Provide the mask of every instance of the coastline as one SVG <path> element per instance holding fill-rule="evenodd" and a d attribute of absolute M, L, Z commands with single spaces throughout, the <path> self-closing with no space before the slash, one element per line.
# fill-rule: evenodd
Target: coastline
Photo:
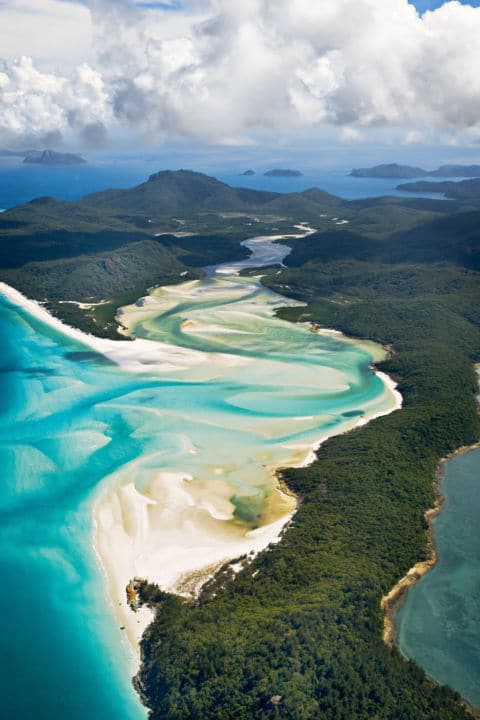
<path fill-rule="evenodd" d="M 135 650 L 139 653 L 139 629 L 149 627 L 148 618 L 139 625 L 135 614 L 129 611 L 125 602 L 125 586 L 134 577 L 159 585 L 161 589 L 190 599 L 197 597 L 203 585 L 226 563 L 235 563 L 235 558 L 247 556 L 251 559 L 270 545 L 279 542 L 298 508 L 299 498 L 282 483 L 280 475 L 283 468 L 305 468 L 316 460 L 316 451 L 332 436 L 323 435 L 312 444 L 290 447 L 291 453 L 287 462 L 267 468 L 272 489 L 267 516 L 275 518 L 253 530 L 233 525 L 233 507 L 230 502 L 231 488 L 221 486 L 221 475 L 212 498 L 207 502 L 190 482 L 193 478 L 180 472 L 159 472 L 150 486 L 142 493 L 138 492 L 131 481 L 104 490 L 95 503 L 95 546 L 108 580 L 115 606 Z M 390 407 L 358 419 L 344 433 L 348 432 L 401 408 L 403 400 L 395 381 L 372 365 L 371 369 L 381 380 L 392 401 Z M 167 510 L 174 506 L 180 518 L 174 525 Z M 133 515 L 136 519 L 134 523 L 125 520 Z M 121 563 L 111 562 L 114 557 L 121 558 Z M 390 352 L 389 348 L 382 348 L 386 356 Z M 345 337 L 340 331 L 329 331 Z M 124 528 L 130 525 L 129 534 Z M 120 614 L 120 608 L 128 610 Z M 279 517 L 278 504 L 282 512 Z"/>
<path fill-rule="evenodd" d="M 388 594 L 382 597 L 380 605 L 384 615 L 384 621 L 383 640 L 388 647 L 392 647 L 397 644 L 397 629 L 395 623 L 396 614 L 406 600 L 409 591 L 420 580 L 436 565 L 438 559 L 436 547 L 433 522 L 443 509 L 446 499 L 441 490 L 441 483 L 445 470 L 445 465 L 455 457 L 480 449 L 480 440 L 470 445 L 462 446 L 440 459 L 434 476 L 433 485 L 435 496 L 434 506 L 428 509 L 424 515 L 427 525 L 426 559 L 415 564 L 396 584 Z M 480 720 L 480 708 L 475 707 L 465 699 L 461 697 L 459 704 L 476 719 Z M 441 684 L 425 672 L 427 678 L 436 685 Z"/>
<path fill-rule="evenodd" d="M 133 340 L 115 340 L 98 337 L 71 326 L 51 314 L 39 301 L 28 298 L 19 291 L 5 283 L 0 282 L 0 293 L 11 303 L 54 330 L 104 356 L 126 371 L 145 374 L 166 373 L 185 369 L 192 364 L 192 358 L 197 366 L 203 365 L 204 370 L 208 375 L 209 353 L 180 347 L 142 338 L 137 338 Z M 214 356 L 227 366 L 231 365 L 231 360 L 229 356 L 218 353 Z"/>
<path fill-rule="evenodd" d="M 190 548 L 180 561 L 173 544 L 156 567 L 162 567 L 162 577 L 158 578 L 158 572 L 136 572 L 135 563 L 128 562 L 140 547 L 143 558 L 149 554 L 142 545 L 145 523 L 157 502 L 146 493 L 138 493 L 131 480 L 124 481 L 113 488 L 104 488 L 93 503 L 94 528 L 93 549 L 107 581 L 110 604 L 128 639 L 134 655 L 138 655 L 140 638 L 153 619 L 152 612 L 146 608 L 137 612 L 130 610 L 126 597 L 126 585 L 136 576 L 161 583 L 163 589 L 192 597 L 198 592 L 203 584 L 225 563 L 241 555 L 260 552 L 272 543 L 279 542 L 284 530 L 291 520 L 298 506 L 298 499 L 279 484 L 277 474 L 283 467 L 305 467 L 316 460 L 316 450 L 331 436 L 324 436 L 309 446 L 293 448 L 288 463 L 269 468 L 272 484 L 272 493 L 285 508 L 281 516 L 257 529 L 241 532 L 243 538 L 234 543 L 216 530 L 210 520 L 230 520 L 232 516 L 227 497 L 216 508 L 203 503 L 202 516 L 199 520 L 200 533 L 190 543 Z M 117 362 L 124 369 L 139 372 L 165 371 L 183 366 L 187 351 L 153 341 L 140 339 L 120 341 L 98 338 L 71 327 L 53 316 L 37 301 L 29 299 L 13 288 L 1 282 L 0 290 L 11 302 L 64 335 L 85 345 Z M 393 379 L 378 370 L 372 365 L 370 370 L 380 377 L 385 388 L 392 395 L 392 407 L 359 419 L 344 432 L 348 432 L 369 422 L 375 418 L 389 414 L 402 407 L 402 397 Z M 181 476 L 168 473 L 158 481 L 163 493 L 174 484 L 176 494 L 191 507 L 199 498 L 189 497 L 188 478 Z M 125 515 L 138 530 L 132 537 L 122 531 L 122 519 Z M 335 330 L 321 329 L 320 333 L 339 335 L 354 343 L 362 342 Z M 114 556 L 120 559 L 121 573 L 105 559 Z M 179 528 L 171 529 L 170 539 L 179 539 Z M 204 360 L 205 353 L 188 350 L 188 354 L 197 353 L 199 363 Z M 206 537 L 214 543 L 215 550 L 201 542 Z M 388 354 L 389 348 L 382 348 Z"/>
<path fill-rule="evenodd" d="M 434 567 L 437 561 L 436 545 L 434 535 L 433 521 L 440 513 L 445 503 L 445 498 L 440 489 L 440 483 L 443 476 L 446 463 L 456 457 L 480 448 L 480 441 L 470 445 L 461 447 L 441 459 L 438 464 L 433 483 L 436 498 L 434 506 L 428 509 L 424 515 L 427 525 L 427 536 L 426 559 L 415 564 L 396 584 L 388 594 L 382 597 L 381 608 L 385 614 L 383 640 L 391 648 L 396 642 L 396 630 L 394 620 L 394 616 L 405 600 L 408 592 L 420 579 Z"/>

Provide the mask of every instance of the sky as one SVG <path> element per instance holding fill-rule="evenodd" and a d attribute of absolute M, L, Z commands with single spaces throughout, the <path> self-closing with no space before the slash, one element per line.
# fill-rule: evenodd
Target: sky
<path fill-rule="evenodd" d="M 426 0 L 249 0 L 166 0 L 159 2 L 119 0 L 0 0 L 0 147 L 157 148 L 180 139 L 199 144 L 238 147 L 295 144 L 376 144 L 480 147 L 480 0 L 469 2 Z"/>

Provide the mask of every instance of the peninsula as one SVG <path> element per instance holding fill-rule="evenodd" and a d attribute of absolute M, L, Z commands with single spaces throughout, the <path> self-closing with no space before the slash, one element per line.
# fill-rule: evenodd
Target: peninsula
<path fill-rule="evenodd" d="M 455 182 L 451 181 L 443 182 L 418 181 L 414 183 L 406 183 L 397 186 L 397 189 L 413 193 L 437 193 L 442 194 L 446 197 L 465 201 L 472 200 L 476 201 L 480 199 L 480 178 L 476 178 Z"/>

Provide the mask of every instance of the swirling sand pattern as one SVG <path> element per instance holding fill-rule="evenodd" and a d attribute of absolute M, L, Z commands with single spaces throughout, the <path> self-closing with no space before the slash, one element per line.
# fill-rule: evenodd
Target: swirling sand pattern
<path fill-rule="evenodd" d="M 280 467 L 312 460 L 312 450 L 324 437 L 347 430 L 359 422 L 399 407 L 398 393 L 368 366 L 384 354 L 379 346 L 351 341 L 337 334 L 312 332 L 308 324 L 291 325 L 274 317 L 275 309 L 291 302 L 263 288 L 257 278 L 237 276 L 240 264 L 210 269 L 207 279 L 159 289 L 121 313 L 122 325 L 138 340 L 117 343 L 84 336 L 54 320 L 43 310 L 6 287 L 0 309 L 0 332 L 2 337 L 0 443 L 2 538 L 1 645 L 9 660 L 2 682 L 4 705 L 16 719 L 57 717 L 136 720 L 145 714 L 128 683 L 134 661 L 127 637 L 134 644 L 148 620 L 148 614 L 133 614 L 125 605 L 125 585 L 134 575 L 146 577 L 170 589 L 186 589 L 189 572 L 204 578 L 218 563 L 274 542 L 295 508 L 295 498 L 278 490 L 274 472 Z M 287 251 L 262 238 L 251 247 L 269 263 L 281 261 Z M 109 599 L 91 539 L 109 582 Z"/>

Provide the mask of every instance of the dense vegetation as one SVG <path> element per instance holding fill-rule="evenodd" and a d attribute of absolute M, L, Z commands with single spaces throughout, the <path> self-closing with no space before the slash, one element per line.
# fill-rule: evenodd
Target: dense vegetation
<path fill-rule="evenodd" d="M 426 193 L 440 193 L 449 198 L 467 200 L 472 198 L 478 200 L 480 197 L 480 180 L 477 176 L 475 179 L 461 181 L 457 182 L 453 181 L 435 182 L 422 181 L 411 183 L 400 184 L 397 189 L 405 190 L 411 192 Z"/>
<path fill-rule="evenodd" d="M 14 286 L 30 297 L 46 302 L 50 311 L 64 320 L 90 332 L 116 338 L 115 312 L 120 305 L 133 302 L 150 286 L 173 283 L 198 276 L 202 266 L 244 257 L 247 251 L 239 245 L 241 241 L 253 235 L 298 232 L 293 226 L 300 220 L 314 223 L 320 229 L 331 230 L 340 214 L 346 219 L 354 219 L 359 232 L 369 233 L 377 239 L 396 228 L 409 228 L 421 221 L 433 220 L 444 213 L 446 203 L 423 203 L 417 200 L 397 202 L 393 200 L 346 203 L 318 189 L 311 189 L 302 193 L 282 194 L 232 188 L 213 178 L 187 171 L 165 171 L 151 176 L 147 182 L 128 190 L 110 190 L 93 194 L 75 202 L 66 202 L 49 197 L 39 198 L 0 215 L 0 279 Z M 77 304 L 101 303 L 86 308 Z"/>
<path fill-rule="evenodd" d="M 161 174 L 133 191 L 108 191 L 71 204 L 47 199 L 4 213 L 0 220 L 0 278 L 35 297 L 63 300 L 108 299 L 111 304 L 99 307 L 100 326 L 129 293 L 142 294 L 149 283 L 179 280 L 187 270 L 194 277 L 201 265 L 233 258 L 242 237 L 287 230 L 298 220 L 313 222 L 320 232 L 293 242 L 287 268 L 266 273 L 262 281 L 279 292 L 305 301 L 308 306 L 283 310 L 286 320 L 305 319 L 394 346 L 395 354 L 381 366 L 398 380 L 405 408 L 364 427 L 326 442 L 311 468 L 284 471 L 283 480 L 301 497 L 301 505 L 282 541 L 254 560 L 234 578 L 228 565 L 209 583 L 194 604 L 147 585 L 141 586 L 142 599 L 158 608 L 157 618 L 143 640 L 144 665 L 137 682 L 155 720 L 262 720 L 273 717 L 294 720 L 459 720 L 467 716 L 455 693 L 429 682 L 420 669 L 383 644 L 380 599 L 426 551 L 425 509 L 433 503 L 432 480 L 440 457 L 479 438 L 480 426 L 474 399 L 475 382 L 473 363 L 480 360 L 480 236 L 478 207 L 468 204 L 386 198 L 347 203 L 316 190 L 288 195 L 235 190 L 191 173 Z M 57 311 L 77 324 L 88 322 L 72 305 L 57 304 Z M 350 224 L 337 225 L 338 217 Z"/>
<path fill-rule="evenodd" d="M 473 230 L 451 242 L 439 219 L 438 232 L 427 223 L 425 234 L 417 228 L 411 239 L 374 239 L 340 229 L 296 241 L 286 269 L 278 276 L 276 268 L 263 281 L 278 291 L 308 302 L 308 307 L 286 309 L 283 314 L 289 320 L 306 319 L 395 346 L 395 355 L 380 366 L 399 381 L 405 409 L 324 444 L 311 468 L 284 471 L 283 478 L 303 501 L 282 542 L 251 562 L 234 580 L 226 567 L 193 604 L 144 586 L 144 600 L 157 605 L 159 612 L 143 643 L 144 665 L 138 680 L 155 720 L 255 718 L 324 719 L 452 720 L 467 717 L 454 692 L 431 683 L 414 663 L 403 661 L 397 650 L 386 647 L 382 639 L 381 598 L 426 551 L 425 509 L 434 504 L 432 480 L 440 457 L 479 438 L 480 425 L 474 398 L 476 382 L 472 363 L 480 359 L 480 289 L 476 260 L 479 243 Z M 465 227 L 472 218 L 457 218 Z M 413 251 L 415 264 L 406 260 Z"/>
<path fill-rule="evenodd" d="M 111 190 L 93 194 L 75 202 L 65 202 L 47 196 L 0 214 L 0 280 L 7 282 L 31 297 L 48 302 L 49 309 L 64 320 L 97 334 L 115 337 L 115 310 L 119 305 L 135 301 L 150 286 L 175 282 L 198 276 L 201 266 L 242 258 L 248 254 L 239 242 L 255 234 L 299 231 L 292 227 L 299 217 L 305 220 L 313 218 L 334 206 L 341 205 L 341 201 L 319 190 L 290 195 L 231 188 L 213 178 L 187 171 L 165 172 L 154 174 L 147 182 L 129 190 Z M 92 308 L 82 308 L 71 302 L 106 303 Z"/>

